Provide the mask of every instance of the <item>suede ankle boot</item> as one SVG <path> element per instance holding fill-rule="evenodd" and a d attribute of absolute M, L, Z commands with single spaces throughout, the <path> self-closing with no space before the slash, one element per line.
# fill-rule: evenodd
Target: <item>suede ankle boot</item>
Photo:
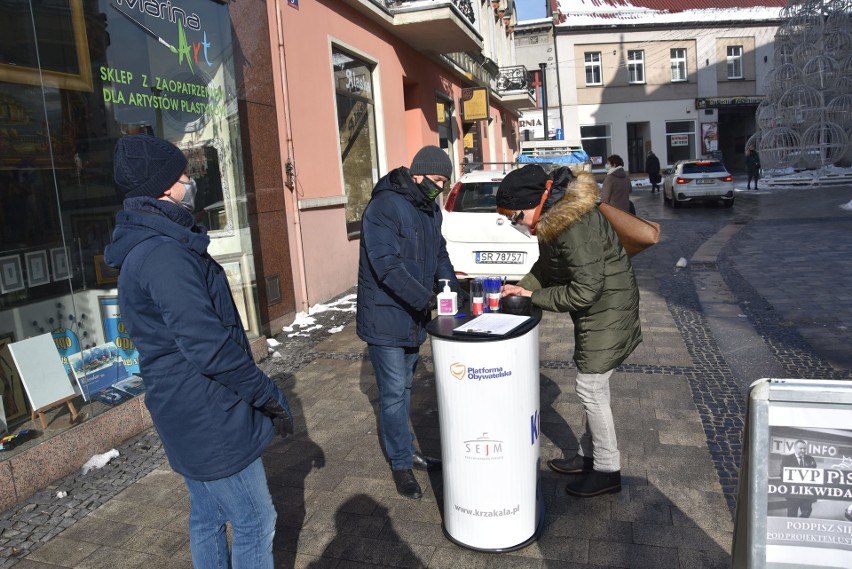
<path fill-rule="evenodd" d="M 608 493 L 617 493 L 621 491 L 621 478 L 620 471 L 608 472 L 604 472 L 592 470 L 588 472 L 578 476 L 566 485 L 566 492 L 570 495 L 581 497 L 592 497 Z"/>

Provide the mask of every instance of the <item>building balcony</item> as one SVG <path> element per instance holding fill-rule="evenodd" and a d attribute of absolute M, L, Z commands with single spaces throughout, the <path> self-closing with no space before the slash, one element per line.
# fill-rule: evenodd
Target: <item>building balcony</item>
<path fill-rule="evenodd" d="M 500 99 L 503 105 L 515 111 L 523 109 L 535 107 L 535 101 L 533 97 L 533 89 L 531 85 L 529 71 L 523 66 L 512 66 L 510 67 L 500 67 L 496 82 L 496 94 Z"/>
<path fill-rule="evenodd" d="M 483 47 L 483 41 L 476 24 L 473 0 L 342 0 L 420 52 L 434 54 L 442 54 L 458 52 L 480 52 Z"/>

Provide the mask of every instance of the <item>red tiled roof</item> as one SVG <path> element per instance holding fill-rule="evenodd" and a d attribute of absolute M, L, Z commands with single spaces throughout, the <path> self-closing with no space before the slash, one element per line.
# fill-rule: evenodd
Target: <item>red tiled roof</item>
<path fill-rule="evenodd" d="M 663 11 L 677 12 L 698 9 L 716 9 L 762 7 L 783 7 L 788 4 L 788 0 L 630 0 L 629 5 Z M 591 3 L 596 5 L 617 7 L 627 5 L 624 0 L 592 0 Z"/>

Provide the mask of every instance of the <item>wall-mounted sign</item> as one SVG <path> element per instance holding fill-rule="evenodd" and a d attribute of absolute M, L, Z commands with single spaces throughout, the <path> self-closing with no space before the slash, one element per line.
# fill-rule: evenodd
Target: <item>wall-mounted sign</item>
<path fill-rule="evenodd" d="M 484 87 L 462 89 L 461 94 L 460 101 L 462 120 L 466 122 L 489 119 L 488 90 Z"/>
<path fill-rule="evenodd" d="M 732 97 L 722 97 L 700 98 L 695 99 L 695 109 L 708 109 L 728 107 L 753 106 L 759 105 L 766 97 L 760 96 L 743 96 L 741 97 L 736 96 Z"/>

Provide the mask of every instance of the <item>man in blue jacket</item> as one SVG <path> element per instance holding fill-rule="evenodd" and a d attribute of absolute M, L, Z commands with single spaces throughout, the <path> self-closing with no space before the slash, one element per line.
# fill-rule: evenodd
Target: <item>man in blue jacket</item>
<path fill-rule="evenodd" d="M 415 155 L 410 168 L 401 167 L 390 172 L 377 183 L 362 218 L 357 301 L 356 332 L 367 344 L 379 391 L 380 440 L 391 466 L 394 481 L 399 494 L 410 499 L 419 499 L 423 492 L 412 472 L 412 467 L 424 470 L 438 470 L 441 466 L 440 460 L 423 456 L 414 445 L 414 436 L 409 427 L 410 400 L 413 375 L 419 359 L 419 347 L 426 339 L 425 327 L 431 318 L 431 304 L 434 297 L 433 289 L 438 279 L 447 279 L 458 285 L 441 230 L 442 214 L 435 200 L 452 175 L 452 165 L 446 153 L 436 146 L 425 146 Z"/>
<path fill-rule="evenodd" d="M 256 366 L 223 269 L 207 252 L 209 241 L 205 228 L 194 224 L 195 182 L 186 175 L 187 160 L 179 149 L 167 141 L 146 134 L 121 137 L 114 150 L 114 175 L 117 186 L 125 193 L 124 209 L 117 214 L 116 230 L 105 253 L 107 264 L 120 269 L 118 288 L 121 317 L 140 355 L 140 371 L 146 386 L 145 400 L 173 470 L 184 476 L 190 499 L 189 531 L 193 564 L 200 568 L 247 567 L 269 569 L 273 567 L 272 545 L 276 516 L 260 456 L 275 432 L 284 437 L 294 429 L 287 400 L 273 382 Z M 231 553 L 228 549 L 226 522 L 231 522 L 233 534 Z"/>

